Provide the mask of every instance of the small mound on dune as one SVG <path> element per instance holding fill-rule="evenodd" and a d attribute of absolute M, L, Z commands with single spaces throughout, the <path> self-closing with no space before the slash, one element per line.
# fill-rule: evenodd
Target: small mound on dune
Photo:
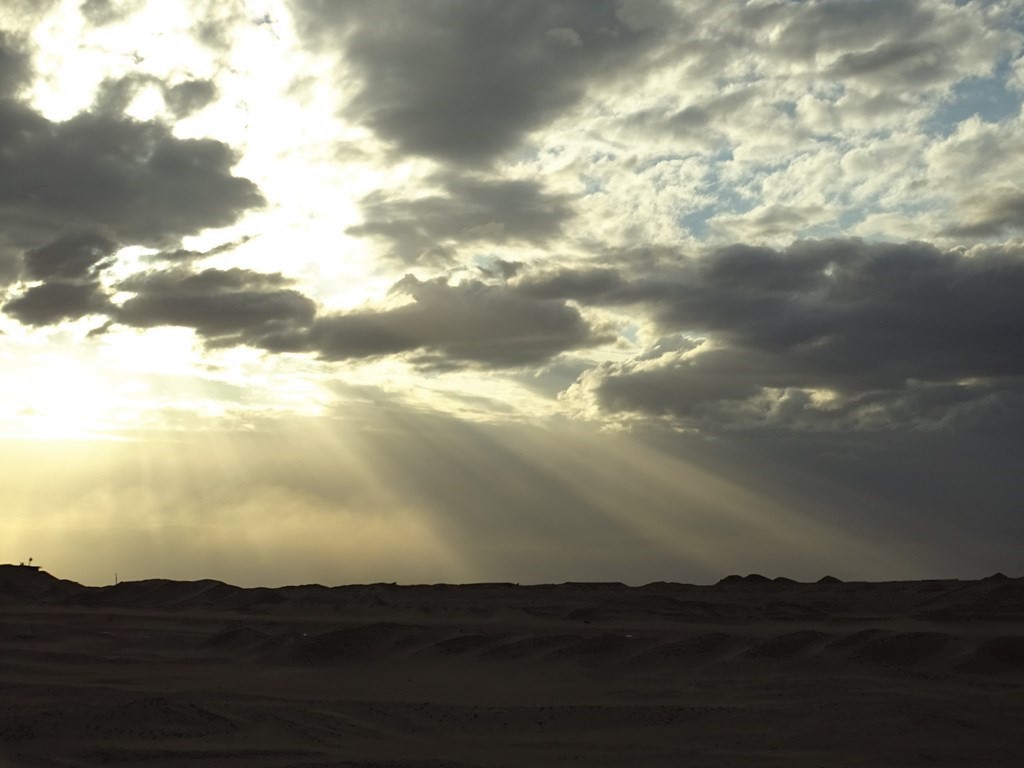
<path fill-rule="evenodd" d="M 277 589 L 261 587 L 246 589 L 242 589 L 237 592 L 226 595 L 223 602 L 223 606 L 238 609 L 249 609 L 260 606 L 278 605 L 287 602 L 288 598 Z"/>
<path fill-rule="evenodd" d="M 716 586 L 747 585 L 756 585 L 773 584 L 772 580 L 760 574 L 751 574 L 744 576 L 734 574 L 726 577 L 717 582 Z"/>
<path fill-rule="evenodd" d="M 600 592 L 622 590 L 630 590 L 629 586 L 621 582 L 565 582 L 558 587 L 565 589 L 570 589 L 586 591 L 598 591 Z"/>
<path fill-rule="evenodd" d="M 217 605 L 229 601 L 245 591 L 240 588 L 215 580 L 182 581 L 165 579 L 149 579 L 139 581 L 121 582 L 116 585 L 100 588 L 83 596 L 82 602 L 91 605 L 155 608 L 179 608 Z"/>
<path fill-rule="evenodd" d="M 9 597 L 41 599 L 66 597 L 87 589 L 73 582 L 59 579 L 35 566 L 0 565 L 0 598 Z"/>

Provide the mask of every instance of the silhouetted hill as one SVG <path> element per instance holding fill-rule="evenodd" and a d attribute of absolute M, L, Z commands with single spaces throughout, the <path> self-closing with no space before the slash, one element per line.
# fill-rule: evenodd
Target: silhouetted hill
<path fill-rule="evenodd" d="M 74 582 L 59 579 L 36 567 L 4 564 L 0 566 L 0 599 L 8 598 L 23 598 L 48 599 L 61 598 L 76 594 L 88 589 Z"/>
<path fill-rule="evenodd" d="M 0 602 L 29 602 L 97 608 L 244 612 L 277 616 L 293 616 L 324 613 L 370 616 L 389 611 L 459 613 L 483 617 L 510 611 L 545 620 L 565 620 L 587 624 L 651 613 L 683 622 L 706 620 L 741 621 L 763 619 L 791 621 L 867 615 L 911 615 L 941 619 L 981 618 L 1004 619 L 1024 617 L 1024 579 L 999 575 L 973 581 L 943 580 L 844 583 L 828 575 L 815 583 L 801 583 L 781 576 L 773 579 L 757 574 L 727 576 L 713 586 L 659 582 L 633 587 L 617 582 L 574 582 L 540 585 L 497 583 L 415 585 L 375 584 L 328 587 L 321 585 L 244 588 L 209 579 L 190 581 L 149 579 L 93 588 L 55 577 L 44 571 L 24 566 L 0 565 Z"/>
<path fill-rule="evenodd" d="M 717 586 L 756 585 L 768 585 L 773 583 L 771 579 L 759 574 L 751 574 L 744 576 L 733 574 L 726 577 L 717 582 Z"/>

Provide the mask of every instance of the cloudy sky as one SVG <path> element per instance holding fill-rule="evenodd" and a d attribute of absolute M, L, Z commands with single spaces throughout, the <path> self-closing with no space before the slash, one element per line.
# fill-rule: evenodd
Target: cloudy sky
<path fill-rule="evenodd" d="M 972 577 L 1024 569 L 1024 1 L 1010 0 L 6 0 L 0 21 L 0 562 L 33 558 L 56 575 L 92 583 L 144 577 L 217 578 L 243 584 L 512 580 L 713 581 L 731 572 L 854 578 Z"/>

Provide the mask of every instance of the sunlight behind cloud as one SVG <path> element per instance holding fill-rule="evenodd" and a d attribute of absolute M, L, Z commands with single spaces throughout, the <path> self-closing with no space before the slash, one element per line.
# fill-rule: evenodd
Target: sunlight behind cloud
<path fill-rule="evenodd" d="M 112 533 L 106 551 L 176 572 L 238 578 L 422 578 L 714 578 L 724 569 L 792 569 L 810 577 L 838 559 L 851 571 L 914 575 L 978 561 L 948 545 L 959 526 L 985 529 L 977 551 L 1006 552 L 1020 495 L 1003 467 L 1019 458 L 1024 219 L 1023 20 L 1008 4 L 945 0 L 784 2 L 495 0 L 324 2 L 317 0 L 18 0 L 0 4 L 0 441 L 31 483 L 12 476 L 21 534 L 45 531 L 50 553 L 88 570 L 87 553 L 61 541 L 61 528 Z M 960 440 L 974 452 L 951 459 Z M 245 545 L 230 554 L 229 530 Z"/>
<path fill-rule="evenodd" d="M 17 377 L 9 378 L 0 386 L 0 395 L 5 403 L 18 403 L 17 407 L 8 407 L 3 419 L 3 437 L 39 440 L 94 440 L 112 439 L 107 431 L 116 425 L 116 412 L 121 406 L 92 370 L 80 360 L 68 355 L 40 354 L 31 368 L 22 368 Z"/>

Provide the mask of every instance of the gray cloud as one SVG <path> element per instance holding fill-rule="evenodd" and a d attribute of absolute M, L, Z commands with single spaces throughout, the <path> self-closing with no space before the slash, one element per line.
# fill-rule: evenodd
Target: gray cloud
<path fill-rule="evenodd" d="M 112 257 L 119 247 L 117 243 L 97 232 L 85 231 L 64 234 L 46 245 L 27 252 L 24 257 L 26 278 L 43 283 L 28 287 L 22 294 L 2 305 L 3 311 L 26 325 L 41 326 L 78 319 L 87 315 L 108 313 L 113 309 L 106 292 L 99 283 L 100 272 L 112 263 Z"/>
<path fill-rule="evenodd" d="M 23 39 L 0 29 L 0 116 L 5 105 L 29 82 L 31 70 L 29 57 L 25 49 Z M 21 272 L 20 252 L 25 244 L 17 242 L 8 228 L 0 227 L 0 288 L 16 280 Z M 8 121 L 0 118 L 0 150 L 15 137 L 20 129 L 18 121 Z"/>
<path fill-rule="evenodd" d="M 1015 186 L 1005 186 L 968 197 L 964 204 L 966 220 L 962 223 L 944 230 L 944 234 L 960 237 L 983 238 L 1000 236 L 1015 231 L 1024 230 L 1024 191 Z"/>
<path fill-rule="evenodd" d="M 13 96 L 20 88 L 26 84 L 30 74 L 30 61 L 19 40 L 9 33 L 0 29 L 0 98 Z"/>
<path fill-rule="evenodd" d="M 722 143 L 721 129 L 730 121 L 735 120 L 750 108 L 761 95 L 757 87 L 746 87 L 727 93 L 716 95 L 699 102 L 694 102 L 673 112 L 658 108 L 648 108 L 633 114 L 627 120 L 627 124 L 648 130 L 653 130 L 665 133 L 710 147 Z"/>
<path fill-rule="evenodd" d="M 189 264 L 218 254 L 230 252 L 251 240 L 251 236 L 245 236 L 236 240 L 224 243 L 204 251 L 198 251 L 182 248 L 176 248 L 172 250 L 162 251 L 146 256 L 145 260 L 154 263 L 167 262 L 183 264 Z"/>
<path fill-rule="evenodd" d="M 1024 375 L 1024 358 L 1017 352 L 1024 329 L 1024 252 L 993 249 L 967 257 L 919 243 L 897 245 L 850 240 L 798 242 L 785 251 L 736 245 L 698 258 L 679 258 L 674 266 L 663 266 L 657 278 L 629 277 L 604 270 L 575 274 L 570 270 L 522 277 L 514 285 L 528 295 L 570 298 L 585 303 L 643 307 L 667 336 L 665 346 L 629 362 L 606 365 L 582 377 L 578 388 L 609 410 L 668 415 L 707 426 L 765 423 L 805 427 L 881 427 L 942 425 L 945 414 L 969 419 L 1001 409 L 1011 401 Z M 678 334 L 691 340 L 681 346 L 671 339 Z"/>
<path fill-rule="evenodd" d="M 42 280 L 54 278 L 65 279 L 81 279 L 95 274 L 105 266 L 119 247 L 117 243 L 96 232 L 79 232 L 64 235 L 44 246 L 29 251 L 25 256 L 27 274 L 33 279 Z"/>
<path fill-rule="evenodd" d="M 141 8 L 144 4 L 144 0 L 84 0 L 80 5 L 80 12 L 90 24 L 99 26 L 122 20 Z"/>
<path fill-rule="evenodd" d="M 3 305 L 3 311 L 25 325 L 42 326 L 55 324 L 65 320 L 75 320 L 88 315 L 110 313 L 113 309 L 105 292 L 98 283 L 91 281 L 75 281 L 59 279 L 31 287 L 20 296 Z"/>
<path fill-rule="evenodd" d="M 934 41 L 888 41 L 877 45 L 865 51 L 843 53 L 828 70 L 828 74 L 839 79 L 850 78 L 887 78 L 898 77 L 901 81 L 919 86 L 926 85 L 945 79 L 949 74 L 942 65 L 947 54 L 946 46 Z"/>
<path fill-rule="evenodd" d="M 324 358 L 337 360 L 412 352 L 425 352 L 424 364 L 430 367 L 444 367 L 474 364 L 490 367 L 506 367 L 539 363 L 565 351 L 591 346 L 610 339 L 594 331 L 576 309 L 562 302 L 535 298 L 514 292 L 504 286 L 494 286 L 475 281 L 449 285 L 442 279 L 424 282 L 409 275 L 394 286 L 393 291 L 410 296 L 414 302 L 393 309 L 367 310 L 317 319 L 307 343 Z"/>
<path fill-rule="evenodd" d="M 817 220 L 828 218 L 827 211 L 821 206 L 795 206 L 775 204 L 741 215 L 718 215 L 709 219 L 708 224 L 712 230 L 724 236 L 740 237 L 757 241 L 767 237 L 786 236 L 799 231 Z"/>
<path fill-rule="evenodd" d="M 346 115 L 360 120 L 400 151 L 467 166 L 481 166 L 518 145 L 527 134 L 578 101 L 590 81 L 620 77 L 628 64 L 657 34 L 625 23 L 612 0 L 522 0 L 512 3 L 489 0 L 450 0 L 422 3 L 381 0 L 371 3 L 333 3 L 320 0 L 298 0 L 295 5 L 303 30 L 327 49 L 336 49 L 344 41 L 347 75 L 354 70 L 362 80 L 362 88 L 346 109 Z"/>
<path fill-rule="evenodd" d="M 32 26 L 47 16 L 54 8 L 60 4 L 60 0 L 6 0 L 3 4 L 3 16 L 2 21 L 10 29 L 21 31 L 30 30 Z"/>
<path fill-rule="evenodd" d="M 244 210 L 263 204 L 256 185 L 246 179 L 232 176 L 230 170 L 236 159 L 228 146 L 216 140 L 175 138 L 168 127 L 157 123 L 142 123 L 114 114 L 84 112 L 63 123 L 54 123 L 20 105 L 8 102 L 0 106 L 0 222 L 17 227 L 50 228 L 59 223 L 62 227 L 105 227 L 126 243 L 159 245 L 208 228 L 232 224 Z"/>
<path fill-rule="evenodd" d="M 443 193 L 410 199 L 375 193 L 362 200 L 364 223 L 347 229 L 350 234 L 380 238 L 391 243 L 391 255 L 404 263 L 449 261 L 454 248 L 467 243 L 542 243 L 560 233 L 562 223 L 573 215 L 566 197 L 544 193 L 542 184 L 533 181 L 497 180 L 446 175 L 435 179 L 443 188 Z"/>
<path fill-rule="evenodd" d="M 615 302 L 631 294 L 632 286 L 620 270 L 609 267 L 587 267 L 574 269 L 561 269 L 556 271 L 526 274 L 515 283 L 519 290 L 530 296 L 546 299 L 571 299 L 590 303 Z"/>
<path fill-rule="evenodd" d="M 985 29 L 986 19 L 975 5 L 960 3 L 939 3 L 922 0 L 857 0 L 853 2 L 832 2 L 793 6 L 776 40 L 775 53 L 781 57 L 815 63 L 834 57 L 823 73 L 843 83 L 879 95 L 905 93 L 914 101 L 927 91 L 937 94 L 957 80 L 970 75 L 981 75 L 990 71 L 995 62 L 993 54 L 1002 49 L 1008 56 L 1019 46 L 1008 28 L 1000 33 Z"/>
<path fill-rule="evenodd" d="M 120 284 L 119 289 L 136 293 L 134 297 L 127 300 L 114 315 L 117 322 L 136 327 L 176 326 L 193 328 L 213 346 L 244 345 L 263 346 L 264 338 L 286 334 L 310 326 L 317 308 L 312 300 L 290 287 L 290 281 L 279 274 L 265 274 L 237 268 L 225 270 L 209 269 L 195 273 L 179 267 L 131 277 Z"/>
<path fill-rule="evenodd" d="M 451 286 L 442 279 L 422 282 L 409 275 L 392 287 L 392 293 L 409 297 L 411 303 L 392 308 L 359 310 L 345 314 L 316 316 L 316 303 L 291 287 L 291 281 L 278 274 L 259 273 L 242 269 L 192 271 L 183 265 L 133 276 L 119 283 L 117 289 L 136 294 L 118 308 L 106 307 L 115 322 L 135 327 L 177 326 L 195 329 L 212 346 L 249 345 L 275 352 L 312 352 L 329 361 L 412 353 L 418 366 L 440 371 L 474 365 L 497 368 L 537 364 L 566 351 L 610 341 L 610 337 L 593 330 L 577 310 L 561 301 L 530 297 L 503 286 L 470 281 Z"/>
<path fill-rule="evenodd" d="M 226 144 L 210 139 L 176 139 L 168 125 L 133 120 L 121 112 L 140 86 L 155 83 L 167 93 L 171 107 L 182 114 L 201 105 L 213 86 L 200 80 L 173 87 L 147 76 L 130 76 L 104 84 L 92 109 L 61 122 L 51 121 L 15 98 L 31 76 L 28 52 L 9 34 L 0 33 L 0 286 L 22 278 L 56 282 L 52 285 L 32 286 L 4 306 L 7 313 L 33 326 L 70 319 L 110 308 L 94 278 L 121 244 L 174 248 L 183 236 L 234 223 L 244 211 L 264 204 L 258 189 L 251 181 L 231 174 L 237 156 Z M 54 233 L 66 232 L 54 241 Z"/>
<path fill-rule="evenodd" d="M 811 60 L 819 55 L 842 51 L 876 52 L 873 57 L 869 54 L 860 61 L 860 69 L 871 69 L 867 62 L 872 59 L 877 67 L 904 59 L 891 53 L 887 56 L 879 53 L 878 45 L 890 39 L 912 41 L 934 30 L 936 18 L 928 4 L 915 0 L 860 0 L 856 2 L 819 3 L 799 8 L 799 12 L 791 14 L 788 22 L 778 37 L 778 52 L 791 57 Z"/>
<path fill-rule="evenodd" d="M 213 101 L 217 95 L 217 87 L 213 81 L 204 79 L 191 79 L 172 84 L 152 75 L 134 72 L 123 76 L 106 80 L 100 84 L 94 103 L 92 111 L 107 114 L 123 113 L 140 91 L 148 86 L 160 90 L 167 108 L 174 117 L 180 119 L 188 116 L 201 109 Z"/>
<path fill-rule="evenodd" d="M 16 98 L 31 76 L 29 52 L 11 33 L 0 33 L 0 273 L 7 283 L 18 276 L 21 251 L 35 249 L 52 240 L 55 232 L 102 230 L 119 243 L 162 247 L 175 245 L 183 236 L 233 223 L 244 211 L 264 204 L 258 188 L 249 180 L 231 175 L 237 157 L 228 145 L 212 139 L 176 139 L 170 127 L 157 122 L 139 122 L 121 112 L 139 87 L 154 82 L 168 94 L 172 108 L 187 111 L 201 104 L 211 84 L 198 81 L 172 86 L 145 76 L 130 76 L 104 84 L 92 109 L 60 122 L 51 121 Z"/>
<path fill-rule="evenodd" d="M 164 88 L 164 97 L 171 111 L 179 118 L 187 116 L 201 109 L 216 99 L 217 91 L 215 84 L 209 80 L 189 80 Z"/>
<path fill-rule="evenodd" d="M 580 384 L 605 412 L 630 412 L 665 418 L 704 430 L 777 429 L 796 431 L 928 431 L 982 427 L 989 428 L 1008 418 L 1019 423 L 1024 415 L 1024 394 L 1020 393 L 1021 378 L 964 382 L 921 382 L 913 380 L 885 389 L 848 390 L 822 400 L 801 373 L 783 369 L 783 361 L 744 350 L 711 350 L 686 359 L 670 357 L 648 366 L 635 361 L 612 365 L 584 375 Z"/>

